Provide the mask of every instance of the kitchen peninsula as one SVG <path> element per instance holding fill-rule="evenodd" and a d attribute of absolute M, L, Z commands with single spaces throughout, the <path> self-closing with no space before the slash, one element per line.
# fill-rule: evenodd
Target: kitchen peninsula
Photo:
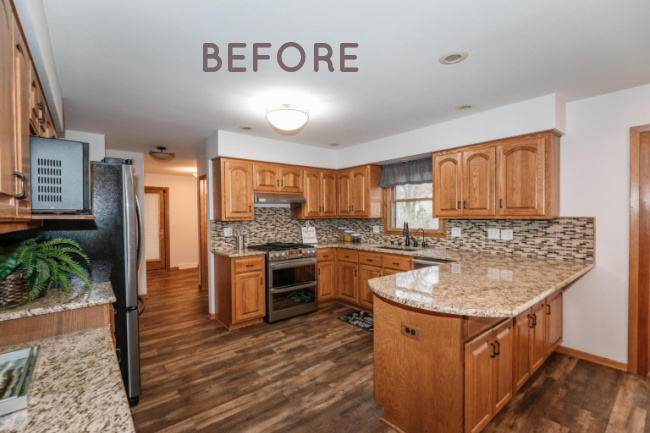
<path fill-rule="evenodd" d="M 374 313 L 375 399 L 384 409 L 383 421 L 398 432 L 479 432 L 497 414 L 558 346 L 562 338 L 562 290 L 594 267 L 594 262 L 571 262 L 458 252 L 459 261 L 369 280 L 369 285 L 375 294 Z"/>

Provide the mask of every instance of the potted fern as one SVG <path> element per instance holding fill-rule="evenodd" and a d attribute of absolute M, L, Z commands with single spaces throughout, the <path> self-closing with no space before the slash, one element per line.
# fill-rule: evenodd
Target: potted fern
<path fill-rule="evenodd" d="M 71 276 L 78 276 L 85 284 L 89 291 L 91 284 L 88 272 L 75 258 L 79 258 L 89 264 L 89 260 L 78 243 L 70 239 L 58 238 L 48 241 L 43 241 L 37 237 L 9 247 L 0 248 L 0 308 L 11 308 L 26 304 L 44 295 L 51 287 L 58 287 L 67 292 L 71 285 Z"/>

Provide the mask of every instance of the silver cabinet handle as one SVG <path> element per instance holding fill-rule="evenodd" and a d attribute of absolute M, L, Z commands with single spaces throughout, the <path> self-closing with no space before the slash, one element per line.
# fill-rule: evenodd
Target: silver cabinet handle
<path fill-rule="evenodd" d="M 26 177 L 23 173 L 15 171 L 12 173 L 21 180 L 21 193 L 13 196 L 14 198 L 19 199 L 23 199 L 27 197 L 26 184 L 27 182 Z"/>

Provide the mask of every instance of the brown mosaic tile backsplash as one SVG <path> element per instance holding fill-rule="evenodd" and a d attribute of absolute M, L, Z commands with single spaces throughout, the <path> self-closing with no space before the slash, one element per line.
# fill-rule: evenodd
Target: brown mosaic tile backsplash
<path fill-rule="evenodd" d="M 552 258 L 563 260 L 594 260 L 595 240 L 595 218 L 561 218 L 554 220 L 449 220 L 447 224 L 447 239 L 430 238 L 426 239 L 431 247 L 500 254 Z M 289 208 L 255 208 L 256 221 L 236 222 L 211 222 L 211 239 L 213 247 L 233 247 L 233 239 L 221 236 L 225 227 L 240 228 L 244 230 L 247 245 L 257 244 L 275 241 L 282 242 L 301 242 L 301 229 L 306 223 L 302 220 L 291 220 Z M 319 242 L 336 242 L 338 234 L 338 227 L 343 227 L 361 234 L 363 243 L 386 244 L 392 240 L 401 241 L 404 237 L 373 233 L 373 226 L 378 224 L 383 232 L 383 220 L 333 219 L 335 220 L 309 220 L 316 229 Z M 492 240 L 487 239 L 487 228 L 509 229 L 513 230 L 514 237 L 513 241 Z M 451 238 L 451 230 L 454 226 L 461 229 L 461 237 Z"/>

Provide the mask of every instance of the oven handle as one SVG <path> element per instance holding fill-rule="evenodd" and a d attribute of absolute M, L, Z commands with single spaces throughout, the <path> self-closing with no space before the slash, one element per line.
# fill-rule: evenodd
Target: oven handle
<path fill-rule="evenodd" d="M 317 265 L 317 259 L 313 259 L 295 260 L 295 259 L 290 261 L 277 263 L 273 263 L 269 264 L 269 268 L 272 270 L 292 268 L 303 265 Z"/>
<path fill-rule="evenodd" d="M 277 289 L 269 289 L 270 293 L 275 294 L 279 294 L 297 290 L 300 289 L 306 288 L 315 287 L 317 286 L 317 282 L 313 281 L 315 282 L 310 282 L 308 283 L 290 286 L 285 288 Z"/>

